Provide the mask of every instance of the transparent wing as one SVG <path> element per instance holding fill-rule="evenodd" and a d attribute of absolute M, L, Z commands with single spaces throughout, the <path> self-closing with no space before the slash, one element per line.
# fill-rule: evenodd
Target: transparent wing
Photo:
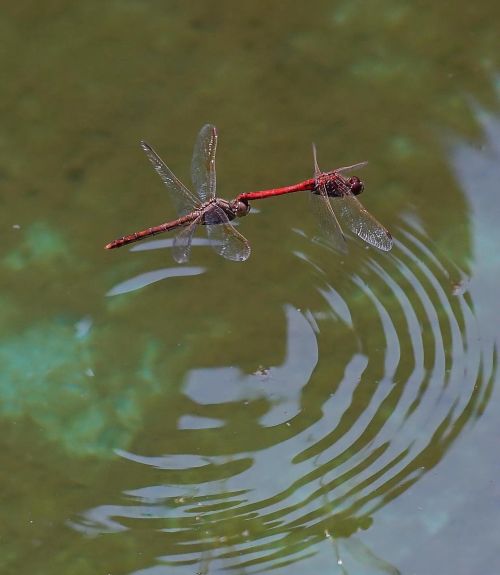
<path fill-rule="evenodd" d="M 334 170 L 336 171 L 334 172 L 340 173 L 350 171 L 356 169 L 360 169 L 366 166 L 368 163 L 367 161 L 363 161 L 349 166 L 345 166 Z"/>
<path fill-rule="evenodd" d="M 203 203 L 215 197 L 216 187 L 216 181 L 215 158 L 217 143 L 217 132 L 216 127 L 210 124 L 206 124 L 202 128 L 199 133 L 194 147 L 191 166 L 191 175 L 194 188 Z"/>
<path fill-rule="evenodd" d="M 343 196 L 332 198 L 332 204 L 343 222 L 357 235 L 366 242 L 383 251 L 390 251 L 393 246 L 393 240 L 391 235 L 388 230 L 373 217 L 363 206 L 356 196 L 354 196 L 347 185 L 343 188 Z"/>
<path fill-rule="evenodd" d="M 233 261 L 245 261 L 250 255 L 251 251 L 250 244 L 243 235 L 239 233 L 231 223 L 223 210 L 217 206 L 213 206 L 210 214 L 205 216 L 205 221 L 213 222 L 206 224 L 207 233 L 210 239 L 210 244 L 217 253 L 227 259 Z"/>
<path fill-rule="evenodd" d="M 173 258 L 178 263 L 186 263 L 189 259 L 193 235 L 199 223 L 201 223 L 201 216 L 192 221 L 188 226 L 182 228 L 180 232 L 174 237 L 173 248 Z"/>
<path fill-rule="evenodd" d="M 141 141 L 140 144 L 154 168 L 168 189 L 172 200 L 179 216 L 183 216 L 197 208 L 200 204 L 195 195 L 186 188 L 167 166 L 150 145 L 146 141 Z"/>
<path fill-rule="evenodd" d="M 318 187 L 317 193 L 309 193 L 311 207 L 313 212 L 325 237 L 334 248 L 343 253 L 347 253 L 347 248 L 344 235 L 339 222 L 333 210 L 329 200 L 327 191 L 324 185 Z M 314 144 L 313 145 L 314 176 L 316 180 L 321 173 L 317 161 L 316 148 Z"/>

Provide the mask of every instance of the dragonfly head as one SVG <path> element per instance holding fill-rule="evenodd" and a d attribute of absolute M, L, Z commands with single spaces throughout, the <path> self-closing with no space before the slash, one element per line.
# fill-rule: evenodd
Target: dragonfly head
<path fill-rule="evenodd" d="M 248 214 L 251 208 L 247 200 L 234 200 L 231 204 L 231 208 L 234 212 L 237 218 L 238 217 L 242 217 Z"/>
<path fill-rule="evenodd" d="M 364 184 L 358 177 L 354 176 L 348 179 L 348 183 L 351 191 L 354 195 L 358 195 L 362 193 L 364 189 Z"/>

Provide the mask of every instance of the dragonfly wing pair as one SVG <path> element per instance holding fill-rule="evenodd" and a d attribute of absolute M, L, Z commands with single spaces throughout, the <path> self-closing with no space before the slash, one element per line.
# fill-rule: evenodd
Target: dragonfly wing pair
<path fill-rule="evenodd" d="M 217 132 L 215 126 L 207 124 L 199 132 L 194 149 L 191 167 L 192 181 L 198 195 L 196 196 L 184 186 L 147 142 L 142 141 L 141 146 L 156 171 L 169 191 L 179 216 L 185 216 L 194 212 L 193 218 L 174 238 L 173 257 L 179 263 L 184 263 L 188 261 L 190 253 L 192 240 L 195 231 L 200 224 L 205 224 L 210 240 L 210 244 L 215 251 L 227 259 L 235 261 L 244 261 L 250 256 L 250 247 L 247 241 L 234 227 L 230 222 L 225 212 L 213 201 L 216 197 L 216 182 L 215 159 L 217 143 Z"/>
<path fill-rule="evenodd" d="M 390 251 L 393 245 L 393 239 L 388 230 L 383 226 L 365 209 L 351 190 L 346 179 L 341 176 L 336 179 L 337 194 L 334 198 L 329 197 L 325 184 L 320 184 L 315 193 L 310 194 L 313 209 L 323 232 L 331 244 L 338 250 L 344 253 L 347 251 L 345 240 L 340 221 L 346 224 L 352 232 L 369 244 L 383 251 Z M 314 178 L 319 181 L 322 173 L 318 166 L 316 148 L 313 143 Z M 366 165 L 366 161 L 362 163 L 338 169 L 335 171 L 339 174 L 346 171 Z"/>
<path fill-rule="evenodd" d="M 384 227 L 364 208 L 356 197 L 349 190 L 349 193 L 340 198 L 338 204 L 338 211 L 341 218 L 351 230 L 367 243 L 383 251 L 391 251 L 393 244 L 393 240 L 391 235 L 388 230 Z M 334 202 L 338 201 L 335 198 Z"/>
<path fill-rule="evenodd" d="M 310 193 L 309 196 L 312 210 L 319 224 L 321 230 L 328 242 L 339 251 L 343 253 L 347 253 L 347 248 L 344 235 L 340 224 L 329 200 L 328 194 L 326 189 L 325 184 L 321 184 L 316 191 L 318 193 Z M 314 177 L 317 182 L 321 174 L 317 161 L 317 154 L 315 144 L 313 144 Z"/>
<path fill-rule="evenodd" d="M 209 237 L 211 246 L 218 254 L 231 261 L 245 261 L 250 256 L 251 250 L 250 245 L 244 236 L 237 231 L 222 208 L 218 206 L 214 206 L 210 212 L 205 217 L 207 233 Z"/>
<path fill-rule="evenodd" d="M 216 199 L 216 178 L 215 159 L 217 144 L 217 133 L 215 125 L 206 124 L 200 131 L 194 148 L 191 166 L 191 174 L 193 185 L 203 203 Z M 222 208 L 215 204 L 205 213 L 204 222 L 212 248 L 220 255 L 227 259 L 234 261 L 245 261 L 250 255 L 250 245 L 244 236 L 237 231 Z"/>
<path fill-rule="evenodd" d="M 243 261 L 249 258 L 251 250 L 248 241 L 233 227 L 223 209 L 214 204 L 210 206 L 209 210 L 192 221 L 189 225 L 178 232 L 174 239 L 173 252 L 173 256 L 176 262 L 181 263 L 186 263 L 189 259 L 193 235 L 199 224 L 204 223 L 210 242 L 211 247 L 220 255 L 229 260 L 236 261 Z"/>
<path fill-rule="evenodd" d="M 190 213 L 200 205 L 199 199 L 189 190 L 183 184 L 168 167 L 150 145 L 146 141 L 141 141 L 140 144 L 157 173 L 169 191 L 176 210 L 179 216 L 184 216 Z"/>

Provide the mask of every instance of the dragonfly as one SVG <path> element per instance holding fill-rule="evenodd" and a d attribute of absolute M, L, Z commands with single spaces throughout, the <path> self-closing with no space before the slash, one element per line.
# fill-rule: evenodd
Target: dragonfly
<path fill-rule="evenodd" d="M 365 166 L 368 162 L 363 162 L 343 167 L 327 172 L 322 172 L 318 166 L 316 145 L 312 144 L 313 153 L 314 177 L 289 186 L 239 194 L 235 199 L 246 202 L 301 191 L 312 191 L 310 195 L 312 206 L 321 228 L 329 243 L 342 252 L 346 251 L 345 237 L 340 222 L 344 223 L 358 236 L 369 244 L 383 251 L 390 251 L 393 245 L 393 240 L 390 232 L 367 211 L 356 196 L 363 192 L 364 184 L 357 176 L 345 177 L 345 173 Z"/>
<path fill-rule="evenodd" d="M 216 180 L 215 159 L 218 135 L 215 125 L 207 124 L 200 129 L 194 148 L 191 166 L 191 176 L 196 195 L 187 188 L 173 173 L 149 144 L 142 140 L 140 144 L 157 173 L 169 191 L 179 217 L 177 219 L 124 236 L 107 244 L 105 249 L 114 249 L 160 233 L 180 229 L 173 240 L 173 258 L 178 263 L 184 263 L 189 260 L 192 238 L 199 225 L 205 226 L 211 245 L 216 252 L 228 260 L 237 261 L 244 261 L 250 256 L 251 248 L 246 238 L 236 230 L 230 220 L 247 215 L 250 210 L 250 204 L 243 199 L 225 200 L 216 196 Z"/>

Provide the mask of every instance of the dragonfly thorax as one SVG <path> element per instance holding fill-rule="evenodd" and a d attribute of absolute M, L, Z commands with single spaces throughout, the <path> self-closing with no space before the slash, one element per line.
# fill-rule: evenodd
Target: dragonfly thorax
<path fill-rule="evenodd" d="M 341 174 L 332 170 L 332 172 L 321 173 L 316 177 L 315 186 L 313 193 L 317 194 L 322 193 L 321 190 L 325 190 L 327 195 L 331 197 L 342 197 L 346 192 L 347 187 L 353 195 L 359 195 L 364 190 L 364 186 L 361 180 L 355 176 L 348 178 L 346 178 Z"/>
<path fill-rule="evenodd" d="M 250 209 L 248 202 L 232 200 L 231 202 L 220 198 L 213 198 L 201 206 L 198 210 L 199 213 L 202 217 L 202 223 L 206 225 L 209 224 L 218 224 L 223 223 L 224 219 L 222 213 L 226 216 L 228 220 L 232 220 L 237 217 L 241 217 L 247 214 Z"/>
<path fill-rule="evenodd" d="M 315 184 L 315 188 L 312 193 L 319 194 L 323 194 L 325 191 L 328 196 L 335 197 L 339 197 L 343 195 L 342 192 L 343 183 L 344 179 L 338 174 L 334 172 L 330 172 L 326 173 L 321 173 L 316 177 Z"/>

